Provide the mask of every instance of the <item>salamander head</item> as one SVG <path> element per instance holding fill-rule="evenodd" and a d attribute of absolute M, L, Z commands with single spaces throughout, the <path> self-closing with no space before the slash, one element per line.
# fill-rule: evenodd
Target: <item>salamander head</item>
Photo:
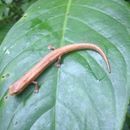
<path fill-rule="evenodd" d="M 9 95 L 14 95 L 18 94 L 18 91 L 16 86 L 15 85 L 11 85 L 9 88 Z"/>
<path fill-rule="evenodd" d="M 10 86 L 9 89 L 9 95 L 16 95 L 20 93 L 21 91 L 21 87 L 19 86 L 21 86 L 19 82 L 16 82 Z"/>

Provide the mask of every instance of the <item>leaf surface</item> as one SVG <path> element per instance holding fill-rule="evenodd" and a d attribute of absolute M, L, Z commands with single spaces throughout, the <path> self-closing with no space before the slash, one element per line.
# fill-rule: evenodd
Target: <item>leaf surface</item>
<path fill-rule="evenodd" d="M 107 1 L 101 0 L 52 0 L 40 0 L 35 3 L 28 9 L 24 15 L 13 27 L 9 32 L 3 42 L 0 49 L 0 118 L 0 130 L 48 130 L 120 130 L 122 127 L 126 112 L 129 99 L 130 73 L 130 23 L 129 25 L 130 17 L 130 11 L 129 6 L 124 0 L 111 0 Z M 99 54 L 90 50 L 73 52 L 62 57 L 62 64 L 60 68 L 56 68 L 54 64 L 49 67 L 37 80 L 41 89 L 38 94 L 33 94 L 33 85 L 31 85 L 21 94 L 17 96 L 8 96 L 8 89 L 9 85 L 18 79 L 43 57 L 49 53 L 48 46 L 49 44 L 57 48 L 64 46 L 68 44 L 80 43 L 82 42 L 90 42 L 100 46 L 108 57 L 110 61 L 112 72 L 108 73 L 105 63 Z"/>

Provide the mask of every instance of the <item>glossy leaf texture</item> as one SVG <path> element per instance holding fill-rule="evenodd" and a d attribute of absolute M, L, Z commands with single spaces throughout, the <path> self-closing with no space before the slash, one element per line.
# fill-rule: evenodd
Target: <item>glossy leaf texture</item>
<path fill-rule="evenodd" d="M 130 11 L 129 4 L 122 0 L 108 0 L 110 1 L 98 0 L 40 0 L 35 3 L 29 8 L 21 19 L 13 26 L 2 43 L 0 50 L 0 130 L 70 130 L 119 130 L 123 127 L 129 99 L 130 75 L 130 23 L 129 25 L 130 17 Z M 77 51 L 66 55 L 62 57 L 62 64 L 60 68 L 56 68 L 54 64 L 47 68 L 47 70 L 41 74 L 37 80 L 40 87 L 39 93 L 35 94 L 33 85 L 30 85 L 22 94 L 15 96 L 8 96 L 8 88 L 12 83 L 18 79 L 43 57 L 49 53 L 48 45 L 52 45 L 56 48 L 70 44 L 80 43 L 82 42 L 90 42 L 95 44 L 102 48 L 105 53 L 108 57 L 111 65 L 111 73 L 108 73 L 106 65 L 99 54 L 91 50 Z"/>

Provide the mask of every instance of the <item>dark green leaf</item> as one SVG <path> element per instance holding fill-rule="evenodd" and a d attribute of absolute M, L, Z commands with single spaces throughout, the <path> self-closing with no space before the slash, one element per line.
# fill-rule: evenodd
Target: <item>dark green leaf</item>
<path fill-rule="evenodd" d="M 126 115 L 126 119 L 123 130 L 130 130 L 130 104 L 129 102 L 128 110 Z"/>
<path fill-rule="evenodd" d="M 9 29 L 11 28 L 12 24 L 11 22 L 10 24 L 4 23 L 6 24 L 1 24 L 0 27 L 0 45 L 1 43 Z"/>

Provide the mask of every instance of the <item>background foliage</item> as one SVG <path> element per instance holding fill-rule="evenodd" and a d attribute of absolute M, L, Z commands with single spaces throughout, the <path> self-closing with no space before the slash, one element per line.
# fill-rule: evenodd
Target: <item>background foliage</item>
<path fill-rule="evenodd" d="M 16 21 L 20 18 L 21 18 L 21 17 L 25 11 L 32 3 L 38 1 L 36 0 L 0 0 L 0 45 L 1 43 L 1 42 L 8 31 Z"/>

